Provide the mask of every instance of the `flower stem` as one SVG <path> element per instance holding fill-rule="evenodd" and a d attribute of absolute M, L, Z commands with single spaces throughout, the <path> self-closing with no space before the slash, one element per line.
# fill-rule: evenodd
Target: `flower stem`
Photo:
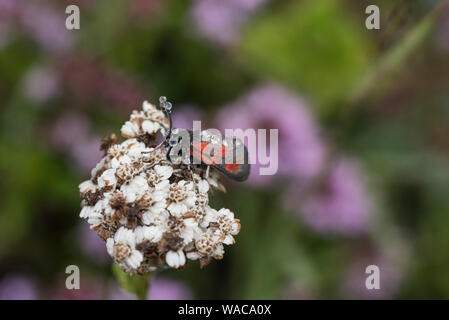
<path fill-rule="evenodd" d="M 128 292 L 132 293 L 136 295 L 137 299 L 142 300 L 146 299 L 151 277 L 150 273 L 143 275 L 138 275 L 132 276 L 120 269 L 120 268 L 115 262 L 112 266 L 112 271 L 120 285 L 122 289 Z"/>
<path fill-rule="evenodd" d="M 356 87 L 349 99 L 349 105 L 356 105 L 363 99 L 376 93 L 385 92 L 393 86 L 398 75 L 406 64 L 408 59 L 427 39 L 441 15 L 445 12 L 449 5 L 449 0 L 442 0 L 414 28 L 408 32 L 402 41 L 401 41 L 384 55 L 379 61 L 362 79 L 359 86 Z"/>

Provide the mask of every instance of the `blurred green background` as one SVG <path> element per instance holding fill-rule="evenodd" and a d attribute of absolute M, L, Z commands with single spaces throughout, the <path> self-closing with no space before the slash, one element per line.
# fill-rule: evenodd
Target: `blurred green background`
<path fill-rule="evenodd" d="M 202 270 L 193 262 L 183 271 L 169 270 L 156 275 L 148 296 L 152 299 L 212 299 L 449 298 L 449 48 L 449 9 L 446 1 L 430 0 L 189 0 L 128 0 L 70 1 L 0 0 L 0 299 L 112 299 L 133 298 L 118 289 L 103 242 L 79 218 L 80 204 L 78 184 L 89 178 L 89 172 L 102 157 L 99 148 L 102 136 L 118 131 L 133 109 L 139 109 L 144 98 L 156 104 L 158 96 L 165 95 L 174 103 L 175 120 L 181 126 L 199 118 L 209 126 L 224 128 L 231 126 L 279 129 L 279 172 L 273 176 L 257 177 L 256 169 L 248 182 L 237 184 L 225 181 L 229 193 L 215 192 L 211 200 L 214 207 L 228 207 L 241 219 L 242 229 L 233 246 L 228 246 L 223 260 L 215 261 Z M 65 290 L 65 266 L 73 264 L 81 268 L 81 290 Z M 374 264 L 380 268 L 381 290 L 365 289 L 365 267 Z M 66 7 L 71 4 L 80 6 L 81 30 L 65 29 Z M 380 6 L 381 30 L 365 29 L 366 7 L 371 4 Z"/>

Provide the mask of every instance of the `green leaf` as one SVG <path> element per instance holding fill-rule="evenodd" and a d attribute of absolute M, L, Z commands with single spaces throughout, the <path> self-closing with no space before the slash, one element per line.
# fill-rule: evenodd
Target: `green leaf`
<path fill-rule="evenodd" d="M 357 102 L 363 98 L 367 99 L 371 95 L 383 93 L 394 87 L 400 79 L 398 78 L 408 66 L 408 60 L 429 38 L 433 33 L 434 27 L 447 9 L 449 5 L 447 2 L 441 1 L 434 9 L 405 35 L 401 41 L 381 57 L 380 61 L 371 68 L 362 79 L 354 91 L 353 95 L 350 100 L 351 103 Z"/>
<path fill-rule="evenodd" d="M 142 276 L 132 276 L 120 269 L 120 268 L 115 262 L 112 267 L 113 274 L 114 274 L 122 289 L 128 292 L 136 295 L 139 300 L 144 300 L 146 299 L 149 283 L 150 277 L 150 273 Z"/>
<path fill-rule="evenodd" d="M 90 17 L 83 22 L 82 22 L 80 38 L 81 46 L 101 54 L 110 53 L 117 41 L 123 37 L 129 23 L 126 18 L 127 14 L 127 5 L 125 1 L 121 0 L 110 0 L 106 1 L 99 1 L 96 9 Z"/>
<path fill-rule="evenodd" d="M 315 0 L 289 4 L 276 11 L 272 11 L 256 20 L 247 30 L 240 46 L 243 64 L 260 76 L 276 80 L 299 90 L 319 104 L 329 106 L 345 98 L 347 93 L 356 83 L 368 65 L 370 49 L 370 44 L 367 38 L 361 33 L 362 27 L 348 13 L 340 1 L 329 0 Z"/>

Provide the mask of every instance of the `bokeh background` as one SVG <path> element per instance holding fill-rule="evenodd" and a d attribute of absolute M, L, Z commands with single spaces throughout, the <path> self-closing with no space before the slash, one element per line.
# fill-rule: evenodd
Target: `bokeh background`
<path fill-rule="evenodd" d="M 449 10 L 446 1 L 428 0 L 283 0 L 47 0 L 0 0 L 0 299 L 130 299 L 134 297 L 118 289 L 103 242 L 79 219 L 80 203 L 78 187 L 103 154 L 99 150 L 102 136 L 118 131 L 130 113 L 146 99 L 154 103 L 163 94 L 174 103 L 175 125 L 188 128 L 193 120 L 202 120 L 205 126 L 220 128 L 279 128 L 279 172 L 273 176 L 258 176 L 255 169 L 247 183 L 225 182 L 229 193 L 214 192 L 212 206 L 230 208 L 241 220 L 242 228 L 235 245 L 226 248 L 225 258 L 200 270 L 198 263 L 192 263 L 183 271 L 165 271 L 153 277 L 149 299 L 248 299 L 449 298 L 449 48 Z M 65 28 L 65 7 L 76 3 L 81 11 L 81 29 L 70 31 Z M 81 290 L 65 290 L 65 267 L 74 264 L 81 269 Z M 371 3 L 381 7 L 381 30 L 367 30 L 365 9 Z M 381 290 L 365 289 L 365 267 L 372 264 L 380 267 Z"/>

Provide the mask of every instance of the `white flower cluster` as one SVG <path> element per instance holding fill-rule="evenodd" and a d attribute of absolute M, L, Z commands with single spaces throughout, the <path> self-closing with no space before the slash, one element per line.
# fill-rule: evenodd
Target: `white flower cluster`
<path fill-rule="evenodd" d="M 148 102 L 143 102 L 143 111 L 132 113 L 131 119 L 124 124 L 121 131 L 126 140 L 118 145 L 115 136 L 101 145 L 106 154 L 93 170 L 91 179 L 81 183 L 79 187 L 82 203 L 80 217 L 86 219 L 90 225 L 106 243 L 107 251 L 123 270 L 132 274 L 143 274 L 165 264 L 174 268 L 184 267 L 187 259 L 194 260 L 199 259 L 201 267 L 208 264 L 211 258 L 222 259 L 224 252 L 223 246 L 235 243 L 233 236 L 239 233 L 240 227 L 239 219 L 234 218 L 234 214 L 228 209 L 215 210 L 208 205 L 209 184 L 218 184 L 210 177 L 206 180 L 202 178 L 205 170 L 199 166 L 194 167 L 182 164 L 172 164 L 165 159 L 165 150 L 152 148 L 156 145 L 155 136 L 158 131 L 165 132 L 168 121 L 162 112 Z"/>

